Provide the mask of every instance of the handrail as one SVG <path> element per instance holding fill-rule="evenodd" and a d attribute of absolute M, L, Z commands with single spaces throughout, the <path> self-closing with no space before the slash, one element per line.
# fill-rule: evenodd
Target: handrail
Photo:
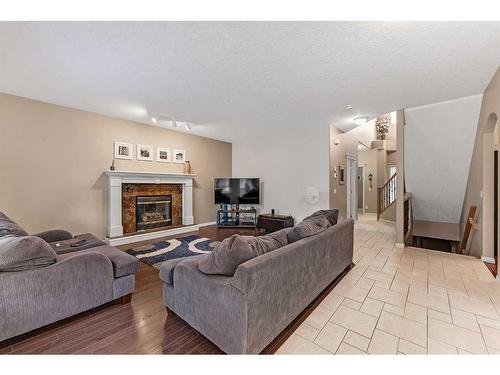
<path fill-rule="evenodd" d="M 396 186 L 396 177 L 397 173 L 395 173 L 383 186 L 377 189 L 377 220 L 379 220 L 381 214 L 391 206 L 396 200 L 396 195 L 397 191 Z"/>

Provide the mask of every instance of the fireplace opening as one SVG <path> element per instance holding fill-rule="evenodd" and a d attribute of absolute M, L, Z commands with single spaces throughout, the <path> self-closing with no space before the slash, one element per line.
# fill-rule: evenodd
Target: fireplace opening
<path fill-rule="evenodd" d="M 172 226 L 172 195 L 156 195 L 152 196 L 136 196 L 136 231 L 140 231 Z"/>

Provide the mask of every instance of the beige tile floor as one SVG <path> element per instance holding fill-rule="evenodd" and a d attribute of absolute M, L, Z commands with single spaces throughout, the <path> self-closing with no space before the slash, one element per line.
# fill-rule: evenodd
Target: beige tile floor
<path fill-rule="evenodd" d="M 354 267 L 311 314 L 278 351 L 277 354 L 493 354 L 500 353 L 500 286 L 482 262 L 477 258 L 417 248 L 400 249 L 395 247 L 394 225 L 377 221 L 374 217 L 365 215 L 355 224 L 354 245 Z"/>

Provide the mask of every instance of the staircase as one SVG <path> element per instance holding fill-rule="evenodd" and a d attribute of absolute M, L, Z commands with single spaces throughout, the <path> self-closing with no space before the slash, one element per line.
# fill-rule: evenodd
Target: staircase
<path fill-rule="evenodd" d="M 391 206 L 391 205 L 395 203 L 397 190 L 396 187 L 396 177 L 397 173 L 394 173 L 389 179 L 383 186 L 377 189 L 377 220 L 379 220 L 381 214 Z"/>

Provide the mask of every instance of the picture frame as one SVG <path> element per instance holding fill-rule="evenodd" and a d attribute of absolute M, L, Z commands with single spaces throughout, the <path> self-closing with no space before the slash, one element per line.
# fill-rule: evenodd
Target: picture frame
<path fill-rule="evenodd" d="M 137 160 L 142 161 L 153 161 L 153 146 L 148 145 L 144 145 L 138 144 L 137 147 Z"/>
<path fill-rule="evenodd" d="M 171 153 L 171 152 L 170 148 L 161 147 L 157 147 L 156 150 L 156 160 L 157 162 L 170 163 L 172 162 Z"/>
<path fill-rule="evenodd" d="M 132 160 L 133 158 L 133 146 L 132 144 L 123 142 L 115 141 L 114 144 L 114 158 L 117 159 L 121 159 Z"/>
<path fill-rule="evenodd" d="M 339 185 L 344 185 L 345 183 L 345 167 L 343 166 L 339 166 L 339 174 L 338 172 L 339 178 Z"/>
<path fill-rule="evenodd" d="M 172 155 L 174 164 L 175 163 L 184 164 L 186 160 L 186 152 L 187 151 L 183 150 L 174 149 L 173 156 Z"/>

